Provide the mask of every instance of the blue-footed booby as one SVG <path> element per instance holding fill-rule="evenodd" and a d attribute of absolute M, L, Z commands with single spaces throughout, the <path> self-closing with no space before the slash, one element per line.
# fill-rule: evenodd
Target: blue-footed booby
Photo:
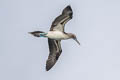
<path fill-rule="evenodd" d="M 72 20 L 73 12 L 70 5 L 68 5 L 68 6 L 63 9 L 65 10 L 63 10 L 61 15 L 56 18 L 52 23 L 50 30 L 51 31 L 46 32 L 40 31 L 28 32 L 31 34 L 36 37 L 44 37 L 48 38 L 49 51 L 49 55 L 47 60 L 46 63 L 46 71 L 50 70 L 55 64 L 59 57 L 62 52 L 61 44 L 61 40 L 71 39 L 75 40 L 80 46 L 80 44 L 75 35 L 76 34 L 70 33 L 66 33 L 64 30 L 65 25 L 71 18 Z"/>

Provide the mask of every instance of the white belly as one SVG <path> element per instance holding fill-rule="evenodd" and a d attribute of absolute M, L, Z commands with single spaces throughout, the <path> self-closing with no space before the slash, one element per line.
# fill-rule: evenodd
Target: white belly
<path fill-rule="evenodd" d="M 49 38 L 58 40 L 67 39 L 69 37 L 67 35 L 59 31 L 49 31 L 47 35 L 45 35 Z"/>

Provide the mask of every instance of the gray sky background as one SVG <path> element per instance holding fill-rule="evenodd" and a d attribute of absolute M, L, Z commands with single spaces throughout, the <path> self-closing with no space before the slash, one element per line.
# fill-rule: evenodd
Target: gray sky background
<path fill-rule="evenodd" d="M 120 80 L 120 0 L 0 0 L 0 80 Z M 45 71 L 45 67 L 46 61 L 48 57 L 49 52 L 48 51 L 48 46 L 47 39 L 43 38 L 36 38 L 28 34 L 28 32 L 38 30 L 44 31 L 48 31 L 53 20 L 61 13 L 63 9 L 70 4 L 72 8 L 74 13 L 73 15 L 73 19 L 66 24 L 66 32 L 71 32 L 76 34 L 81 44 L 80 46 L 73 40 L 62 41 L 63 52 L 55 66 L 48 72 Z"/>

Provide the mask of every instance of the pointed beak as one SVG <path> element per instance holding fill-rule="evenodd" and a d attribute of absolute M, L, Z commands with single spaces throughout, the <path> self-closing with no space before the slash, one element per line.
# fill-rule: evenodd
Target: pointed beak
<path fill-rule="evenodd" d="M 80 42 L 76 39 L 78 38 L 74 38 L 74 39 L 80 46 Z"/>

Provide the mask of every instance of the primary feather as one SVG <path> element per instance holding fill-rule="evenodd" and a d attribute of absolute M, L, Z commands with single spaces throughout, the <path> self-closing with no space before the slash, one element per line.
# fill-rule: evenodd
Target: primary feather
<path fill-rule="evenodd" d="M 64 27 L 67 22 L 71 19 L 72 19 L 73 12 L 70 5 L 68 6 L 63 10 L 61 15 L 56 18 L 52 23 L 50 30 L 53 31 L 51 30 L 56 30 L 64 32 Z"/>

